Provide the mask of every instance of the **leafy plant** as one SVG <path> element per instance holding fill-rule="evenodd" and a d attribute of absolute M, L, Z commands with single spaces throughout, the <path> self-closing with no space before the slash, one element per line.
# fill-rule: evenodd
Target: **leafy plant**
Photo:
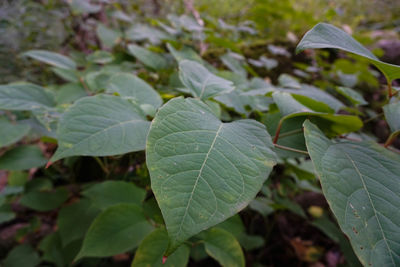
<path fill-rule="evenodd" d="M 0 222 L 11 222 L 16 216 L 10 205 L 15 203 L 40 214 L 54 211 L 55 227 L 39 244 L 40 256 L 33 247 L 26 244 L 13 248 L 4 261 L 6 267 L 21 264 L 23 256 L 34 266 L 43 261 L 59 266 L 78 264 L 96 258 L 108 257 L 136 251 L 131 266 L 186 266 L 190 260 L 199 261 L 208 255 L 223 266 L 245 266 L 246 253 L 261 248 L 268 238 L 246 230 L 239 211 L 256 213 L 263 220 L 274 212 L 288 211 L 302 220 L 307 221 L 340 246 L 349 266 L 400 266 L 400 218 L 397 214 L 400 203 L 400 157 L 397 150 L 391 146 L 400 132 L 400 99 L 391 82 L 400 77 L 400 67 L 380 61 L 367 49 L 343 31 L 329 24 L 319 23 L 303 37 L 297 48 L 298 52 L 311 48 L 338 48 L 364 57 L 382 71 L 387 80 L 387 99 L 382 108 L 391 133 L 383 145 L 366 139 L 363 117 L 368 103 L 356 89 L 334 84 L 327 90 L 303 83 L 288 74 L 280 75 L 275 85 L 260 79 L 250 65 L 271 70 L 279 67 L 280 61 L 261 55 L 255 60 L 231 51 L 225 51 L 214 62 L 196 53 L 195 46 L 204 47 L 204 41 L 232 48 L 236 46 L 220 40 L 195 18 L 185 16 L 169 16 L 169 20 L 150 25 L 137 23 L 115 29 L 99 23 L 96 32 L 101 46 L 109 49 L 96 51 L 84 57 L 73 53 L 68 56 L 49 51 L 35 50 L 24 52 L 23 56 L 50 65 L 54 74 L 63 80 L 62 84 L 41 86 L 30 83 L 12 83 L 0 86 L 0 146 L 3 152 L 0 158 L 0 169 L 9 171 L 8 184 L 0 196 Z M 337 226 L 320 207 L 310 206 L 307 212 L 293 199 L 299 190 L 320 193 L 319 183 L 340 228 L 348 238 L 341 234 Z M 293 239 L 289 242 L 302 261 L 315 262 L 320 250 Z M 102 7 L 89 2 L 71 1 L 73 14 L 98 13 Z M 21 237 L 37 230 L 42 220 L 38 215 L 20 233 Z M 291 57 L 290 53 L 283 48 L 270 46 L 277 57 Z M 244 34 L 244 30 L 220 23 L 222 29 Z M 86 180 L 73 173 L 76 168 L 87 169 Z M 29 179 L 26 170 L 38 169 L 40 175 Z M 298 70 L 304 78 L 311 73 Z M 193 43 L 192 47 L 180 45 L 189 41 Z"/>

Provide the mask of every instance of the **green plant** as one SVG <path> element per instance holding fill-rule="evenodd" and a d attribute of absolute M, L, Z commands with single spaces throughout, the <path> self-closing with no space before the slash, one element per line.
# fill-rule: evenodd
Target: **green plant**
<path fill-rule="evenodd" d="M 38 247 L 42 254 L 42 260 L 62 267 L 84 261 L 89 257 L 108 257 L 137 249 L 131 266 L 185 266 L 190 258 L 200 259 L 207 254 L 224 266 L 245 266 L 244 249 L 250 251 L 261 247 L 266 240 L 245 231 L 242 220 L 237 213 L 247 207 L 265 217 L 277 210 L 289 210 L 306 221 L 307 216 L 302 208 L 287 196 L 299 189 L 320 192 L 308 156 L 312 161 L 324 194 L 342 230 L 348 237 L 355 253 L 364 266 L 396 266 L 400 264 L 398 207 L 400 203 L 400 158 L 396 149 L 388 150 L 400 132 L 400 101 L 392 80 L 400 78 L 400 67 L 379 61 L 371 52 L 338 28 L 327 24 L 319 24 L 306 34 L 298 46 L 298 51 L 310 48 L 338 48 L 364 57 L 381 71 L 388 80 L 387 100 L 382 109 L 392 132 L 382 147 L 374 141 L 363 141 L 362 107 L 369 103 L 353 88 L 341 87 L 333 94 L 285 74 L 280 76 L 276 86 L 257 77 L 247 78 L 255 72 L 247 63 L 251 61 L 236 53 L 226 52 L 217 63 L 230 70 L 223 70 L 204 60 L 192 47 L 179 45 L 188 40 L 199 46 L 213 34 L 189 16 L 171 16 L 169 25 L 158 22 L 165 29 L 139 24 L 124 32 L 101 26 L 97 33 L 103 46 L 116 48 L 112 52 L 104 50 L 91 53 L 85 57 L 69 57 L 49 51 L 31 50 L 21 55 L 52 65 L 53 73 L 65 81 L 62 85 L 43 87 L 28 83 L 13 83 L 0 86 L 1 134 L 0 146 L 6 151 L 0 158 L 0 168 L 9 171 L 8 185 L 1 195 L 0 219 L 4 222 L 12 221 L 16 215 L 10 204 L 16 202 L 32 211 L 47 212 L 60 208 L 57 217 L 57 229 L 42 239 Z M 68 183 L 75 178 L 68 174 L 79 160 L 78 156 L 90 156 L 104 179 L 117 178 L 109 181 L 80 184 L 78 189 L 66 189 Z M 311 212 L 312 224 L 339 244 L 350 266 L 360 265 L 347 241 L 327 215 Z M 41 173 L 45 177 L 28 180 L 26 170 L 44 167 L 46 160 L 38 146 L 28 141 L 37 139 L 50 146 L 57 143 L 57 149 Z M 30 245 L 22 245 L 13 249 L 6 259 L 6 263 L 20 260 L 15 255 L 25 255 L 33 266 L 39 261 L 38 255 Z M 24 231 L 36 231 L 38 222 L 33 219 Z M 278 187 L 272 188 L 269 176 L 282 180 Z M 278 164 L 285 167 L 283 176 L 273 167 Z M 274 47 L 285 57 L 285 50 Z M 349 134 L 361 141 L 350 141 Z M 29 135 L 20 145 L 15 145 Z M 293 178 L 284 180 L 285 175 Z"/>

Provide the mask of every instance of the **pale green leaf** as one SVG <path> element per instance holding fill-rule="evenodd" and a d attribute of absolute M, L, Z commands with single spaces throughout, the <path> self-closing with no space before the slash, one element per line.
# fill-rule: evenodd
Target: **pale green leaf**
<path fill-rule="evenodd" d="M 121 33 L 113 29 L 106 27 L 104 24 L 100 23 L 97 25 L 96 32 L 96 33 L 100 40 L 102 44 L 106 47 L 112 47 L 120 40 L 121 34 Z"/>
<path fill-rule="evenodd" d="M 167 253 L 171 253 L 184 241 L 190 237 L 223 221 L 237 213 L 249 203 L 260 189 L 276 162 L 275 154 L 272 150 L 272 145 L 270 137 L 262 124 L 252 120 L 241 120 L 230 123 L 222 123 L 203 102 L 195 99 L 176 98 L 171 100 L 160 109 L 152 123 L 147 141 L 146 152 L 147 163 L 150 173 L 153 191 L 161 209 L 171 241 Z"/>
<path fill-rule="evenodd" d="M 386 120 L 392 132 L 391 136 L 389 138 L 391 139 L 395 137 L 400 134 L 400 101 L 390 103 L 382 107 L 385 115 Z"/>
<path fill-rule="evenodd" d="M 146 235 L 151 232 L 152 226 L 148 223 L 141 210 L 136 204 L 120 204 L 111 207 L 102 212 L 93 222 L 85 236 L 81 250 L 76 258 L 77 259 L 84 257 L 106 257 L 126 252 L 137 247 Z"/>
<path fill-rule="evenodd" d="M 194 61 L 184 60 L 179 63 L 179 71 L 180 78 L 183 84 L 190 90 L 192 95 L 199 98 L 203 100 L 233 91 L 234 89 L 233 83 L 230 81 L 217 76 L 212 73 L 200 64 Z"/>
<path fill-rule="evenodd" d="M 47 161 L 39 147 L 32 145 L 27 145 L 25 146 L 20 146 L 7 151 L 0 158 L 0 169 L 7 170 L 27 170 L 33 168 L 40 167 L 45 165 Z"/>
<path fill-rule="evenodd" d="M 147 121 L 139 107 L 128 100 L 118 96 L 100 95 L 83 98 L 73 104 L 62 116 L 60 120 L 57 132 L 58 143 L 59 147 L 51 159 L 52 162 L 69 156 L 82 155 L 99 156 L 114 155 L 143 150 L 145 147 L 145 142 L 150 122 Z"/>
<path fill-rule="evenodd" d="M 0 85 L 0 109 L 11 110 L 34 110 L 34 109 L 51 107 L 55 105 L 55 102 L 52 96 L 48 93 L 41 87 L 33 84 L 25 83 L 13 83 L 15 84 Z"/>
<path fill-rule="evenodd" d="M 337 88 L 336 86 L 336 91 L 348 99 L 355 105 L 366 105 L 368 104 L 360 93 L 348 87 L 344 87 L 338 86 Z"/>
<path fill-rule="evenodd" d="M 132 183 L 121 181 L 106 181 L 92 186 L 81 193 L 86 197 L 89 198 L 95 206 L 103 210 L 111 206 L 123 203 L 141 205 L 144 199 L 146 192 L 145 190 L 137 187 Z"/>
<path fill-rule="evenodd" d="M 381 70 L 390 82 L 393 80 L 400 78 L 400 66 L 395 65 L 387 63 L 381 61 L 376 57 L 366 48 L 348 34 L 342 30 L 332 25 L 324 23 L 319 23 L 306 33 L 298 45 L 295 51 L 299 52 L 309 48 L 335 48 L 343 50 L 348 52 L 353 53 L 366 58 L 379 69 Z"/>
<path fill-rule="evenodd" d="M 317 124 L 319 124 L 334 134 L 341 134 L 355 131 L 361 128 L 363 124 L 361 120 L 357 116 L 347 115 L 333 114 L 315 111 L 297 101 L 293 96 L 288 93 L 282 92 L 273 92 L 273 98 L 283 116 L 284 116 L 281 121 L 296 117 L 308 117 L 312 116 L 324 120 Z"/>
<path fill-rule="evenodd" d="M 27 135 L 30 129 L 30 126 L 26 124 L 14 124 L 9 121 L 5 118 L 0 118 L 0 148 L 3 147 L 10 145 L 15 143 L 21 139 L 26 135 Z"/>
<path fill-rule="evenodd" d="M 239 243 L 234 236 L 230 233 L 220 228 L 213 228 L 208 230 L 205 236 L 204 242 L 206 251 L 209 255 L 215 259 L 224 267 L 245 267 L 245 262 L 244 255 Z"/>
<path fill-rule="evenodd" d="M 118 73 L 110 77 L 107 87 L 107 92 L 113 93 L 117 93 L 121 96 L 126 97 L 130 97 L 134 98 L 137 103 L 143 104 L 147 104 L 152 105 L 155 109 L 159 108 L 162 104 L 162 100 L 158 92 L 153 89 L 150 85 L 143 80 L 138 77 L 128 73 Z"/>
<path fill-rule="evenodd" d="M 77 83 L 68 83 L 66 84 L 61 86 L 57 92 L 56 94 L 56 98 L 57 104 L 67 104 L 72 103 L 81 98 L 87 96 L 87 93 L 81 84 Z"/>
<path fill-rule="evenodd" d="M 372 142 L 333 142 L 326 138 L 318 128 L 307 120 L 304 124 L 304 128 L 307 147 L 319 177 L 324 194 L 342 230 L 349 238 L 355 252 L 364 266 L 400 266 L 400 218 L 397 211 L 400 204 L 400 156 Z"/>
<path fill-rule="evenodd" d="M 65 56 L 60 54 L 48 51 L 42 50 L 31 50 L 26 52 L 25 52 L 21 55 L 23 56 L 27 56 L 40 61 L 59 68 L 64 69 L 68 69 L 73 70 L 77 67 L 75 62 L 68 57 Z"/>
<path fill-rule="evenodd" d="M 167 62 L 165 58 L 161 55 L 157 53 L 151 51 L 145 48 L 143 48 L 137 45 L 131 44 L 129 45 L 128 46 L 128 51 L 146 66 L 152 69 L 157 70 L 165 69 L 167 66 Z"/>
<path fill-rule="evenodd" d="M 164 253 L 168 246 L 168 236 L 166 230 L 163 228 L 161 228 L 156 230 L 151 233 L 143 240 L 135 254 L 131 267 L 149 267 L 147 266 L 156 267 L 184 267 L 187 265 L 189 258 L 189 248 L 187 245 L 183 245 L 180 247 L 172 254 L 166 259 L 165 263 L 163 263 L 163 257 Z"/>

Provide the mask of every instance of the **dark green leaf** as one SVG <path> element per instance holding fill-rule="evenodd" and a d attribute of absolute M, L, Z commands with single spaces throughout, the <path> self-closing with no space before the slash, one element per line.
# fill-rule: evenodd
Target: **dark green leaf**
<path fill-rule="evenodd" d="M 41 150 L 37 146 L 33 145 L 25 145 L 27 146 L 22 146 L 14 148 L 10 150 L 3 154 L 0 158 L 0 169 L 7 170 L 27 170 L 33 168 L 44 166 L 46 164 L 47 160 L 43 155 Z"/>

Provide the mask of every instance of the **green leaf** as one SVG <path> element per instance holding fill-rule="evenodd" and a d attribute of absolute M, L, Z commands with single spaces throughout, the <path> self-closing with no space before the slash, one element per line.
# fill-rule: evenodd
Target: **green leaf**
<path fill-rule="evenodd" d="M 64 69 L 68 69 L 72 70 L 77 68 L 76 63 L 68 57 L 65 56 L 60 54 L 43 50 L 31 50 L 26 52 L 25 52 L 21 55 L 23 56 L 27 56 L 40 61 L 59 68 Z"/>
<path fill-rule="evenodd" d="M 81 199 L 80 201 L 64 207 L 60 211 L 57 220 L 57 224 L 61 238 L 63 247 L 75 240 L 83 238 L 85 234 L 92 222 L 98 214 L 99 210 L 95 208 L 89 200 L 85 199 Z"/>
<path fill-rule="evenodd" d="M 243 253 L 239 243 L 234 236 L 230 233 L 222 229 L 218 228 L 213 228 L 208 230 L 205 236 L 204 242 L 206 251 L 209 255 L 218 261 L 222 266 L 227 267 L 227 266 L 231 267 L 238 266 L 236 267 L 245 266 L 245 261 Z"/>
<path fill-rule="evenodd" d="M 54 67 L 52 67 L 51 70 L 58 76 L 66 81 L 75 83 L 79 82 L 79 80 L 78 71 L 73 69 L 74 70 L 69 69 L 65 69 Z"/>
<path fill-rule="evenodd" d="M 102 210 L 110 207 L 111 206 L 123 203 L 132 204 L 136 204 L 140 206 L 146 195 L 146 191 L 142 189 L 137 187 L 132 183 L 121 181 L 107 181 L 105 182 L 99 183 L 92 186 L 88 189 L 82 192 L 83 195 L 91 200 L 94 205 Z"/>
<path fill-rule="evenodd" d="M 170 244 L 166 254 L 169 255 L 186 239 L 225 220 L 241 210 L 252 200 L 263 184 L 276 162 L 270 137 L 262 124 L 252 120 L 241 120 L 230 123 L 222 123 L 203 102 L 195 99 L 176 98 L 171 100 L 160 109 L 152 123 L 147 141 L 146 151 L 147 165 L 151 176 L 152 188 L 164 217 L 170 238 Z"/>
<path fill-rule="evenodd" d="M 349 100 L 355 105 L 366 105 L 368 104 L 360 93 L 352 89 L 351 88 L 338 86 L 337 88 L 336 86 L 336 91 L 345 97 Z"/>
<path fill-rule="evenodd" d="M 73 104 L 62 116 L 60 120 L 57 132 L 58 143 L 59 147 L 51 159 L 52 162 L 66 157 L 78 155 L 103 156 L 114 155 L 143 150 L 145 146 L 146 137 L 150 123 L 146 119 L 139 107 L 128 100 L 118 96 L 100 95 L 83 98 Z"/>
<path fill-rule="evenodd" d="M 28 244 L 23 244 L 18 246 L 17 246 L 10 251 L 5 259 L 4 258 L 3 265 L 5 267 L 32 267 L 36 266 L 40 263 L 40 259 L 38 253 Z"/>
<path fill-rule="evenodd" d="M 91 62 L 93 62 L 99 64 L 106 64 L 112 62 L 114 59 L 114 57 L 112 53 L 106 51 L 98 50 L 92 53 L 93 54 L 88 55 L 86 59 Z"/>
<path fill-rule="evenodd" d="M 0 118 L 0 148 L 3 147 L 8 146 L 15 143 L 21 139 L 26 135 L 27 135 L 30 129 L 30 126 L 26 124 L 14 124 L 9 121 L 5 118 Z"/>
<path fill-rule="evenodd" d="M 184 267 L 187 265 L 189 258 L 189 249 L 187 245 L 183 245 L 178 248 L 175 252 L 168 257 L 163 265 L 163 255 L 168 246 L 168 236 L 166 230 L 162 228 L 155 230 L 146 237 L 139 246 L 137 250 L 133 261 L 130 267 L 146 267 L 150 266 L 155 267 Z"/>
<path fill-rule="evenodd" d="M 57 208 L 63 204 L 68 198 L 69 194 L 67 190 L 63 188 L 60 188 L 52 192 L 50 191 L 35 191 L 29 192 L 23 195 L 20 200 L 20 204 L 29 208 L 39 211 L 48 211 L 53 210 Z"/>
<path fill-rule="evenodd" d="M 302 116 L 302 117 L 311 116 L 319 118 L 324 121 L 317 120 L 318 124 L 330 131 L 334 134 L 341 134 L 355 131 L 361 128 L 363 124 L 361 120 L 357 116 L 347 115 L 332 114 L 320 112 L 315 111 L 297 101 L 293 96 L 288 93 L 282 92 L 273 92 L 273 98 L 283 116 L 285 116 L 280 120 L 283 121 L 292 118 Z M 315 105 L 313 102 L 314 107 L 315 109 Z"/>
<path fill-rule="evenodd" d="M 112 47 L 120 40 L 121 34 L 121 33 L 115 30 L 111 29 L 107 27 L 101 23 L 98 23 L 96 30 L 96 33 L 100 40 L 102 44 L 106 47 Z"/>
<path fill-rule="evenodd" d="M 397 101 L 383 106 L 383 110 L 385 115 L 386 120 L 392 132 L 391 137 L 390 135 L 389 140 L 391 140 L 400 134 L 400 101 Z"/>
<path fill-rule="evenodd" d="M 299 52 L 309 48 L 335 48 L 343 50 L 366 58 L 370 62 L 383 72 L 389 82 L 394 80 L 400 78 L 400 66 L 387 63 L 381 61 L 376 57 L 366 48 L 344 31 L 332 25 L 324 23 L 319 23 L 306 33 L 296 48 L 296 52 Z"/>
<path fill-rule="evenodd" d="M 56 98 L 57 104 L 65 104 L 72 103 L 81 98 L 87 96 L 87 93 L 80 83 L 69 83 L 68 84 L 62 85 L 59 89 L 56 95 Z"/>
<path fill-rule="evenodd" d="M 33 84 L 25 83 L 14 83 L 12 84 L 4 85 L 0 85 L 0 109 L 11 110 L 33 110 L 38 108 L 42 108 L 53 107 L 55 104 L 53 97 L 49 94 L 41 87 Z"/>
<path fill-rule="evenodd" d="M 11 206 L 7 204 L 4 204 L 0 206 L 0 224 L 13 220 L 16 216 L 16 215 L 12 210 Z M 4 194 L 4 189 L 2 193 Z"/>
<path fill-rule="evenodd" d="M 146 235 L 151 232 L 152 226 L 148 223 L 141 210 L 136 204 L 120 204 L 111 207 L 102 212 L 94 221 L 90 227 L 85 237 L 81 250 L 75 260 L 85 257 L 106 257 L 126 252 L 137 247 Z"/>
<path fill-rule="evenodd" d="M 335 143 L 326 138 L 318 128 L 307 120 L 304 127 L 306 142 L 310 155 L 320 179 L 324 194 L 342 230 L 349 238 L 355 252 L 364 266 L 400 266 L 400 235 L 396 234 L 400 232 L 400 218 L 397 212 L 400 202 L 400 156 L 372 142 L 343 142 Z"/>
<path fill-rule="evenodd" d="M 28 145 L 24 146 L 20 146 L 7 151 L 0 158 L 0 169 L 7 170 L 15 171 L 22 170 L 27 170 L 33 168 L 44 166 L 46 164 L 47 160 L 43 155 L 39 147 L 32 145 Z"/>
<path fill-rule="evenodd" d="M 131 74 L 127 73 L 118 73 L 113 75 L 108 82 L 107 88 L 107 92 L 113 93 L 117 93 L 123 97 L 131 97 L 138 103 L 143 104 L 147 104 L 152 105 L 155 109 L 159 108 L 162 104 L 162 100 L 159 94 L 148 84 L 143 80 Z"/>
<path fill-rule="evenodd" d="M 13 186 L 24 186 L 27 182 L 29 179 L 29 174 L 28 172 L 18 171 L 10 171 L 8 175 L 8 185 Z"/>
<path fill-rule="evenodd" d="M 230 81 L 217 76 L 212 73 L 200 64 L 194 61 L 186 60 L 179 62 L 180 78 L 182 82 L 191 92 L 194 97 L 197 97 L 203 100 L 226 93 L 228 93 L 234 90 L 233 83 Z"/>
<path fill-rule="evenodd" d="M 167 62 L 165 58 L 159 54 L 151 51 L 149 50 L 133 44 L 129 44 L 131 45 L 128 45 L 128 51 L 146 66 L 152 69 L 157 70 L 165 69 L 167 66 Z"/>

